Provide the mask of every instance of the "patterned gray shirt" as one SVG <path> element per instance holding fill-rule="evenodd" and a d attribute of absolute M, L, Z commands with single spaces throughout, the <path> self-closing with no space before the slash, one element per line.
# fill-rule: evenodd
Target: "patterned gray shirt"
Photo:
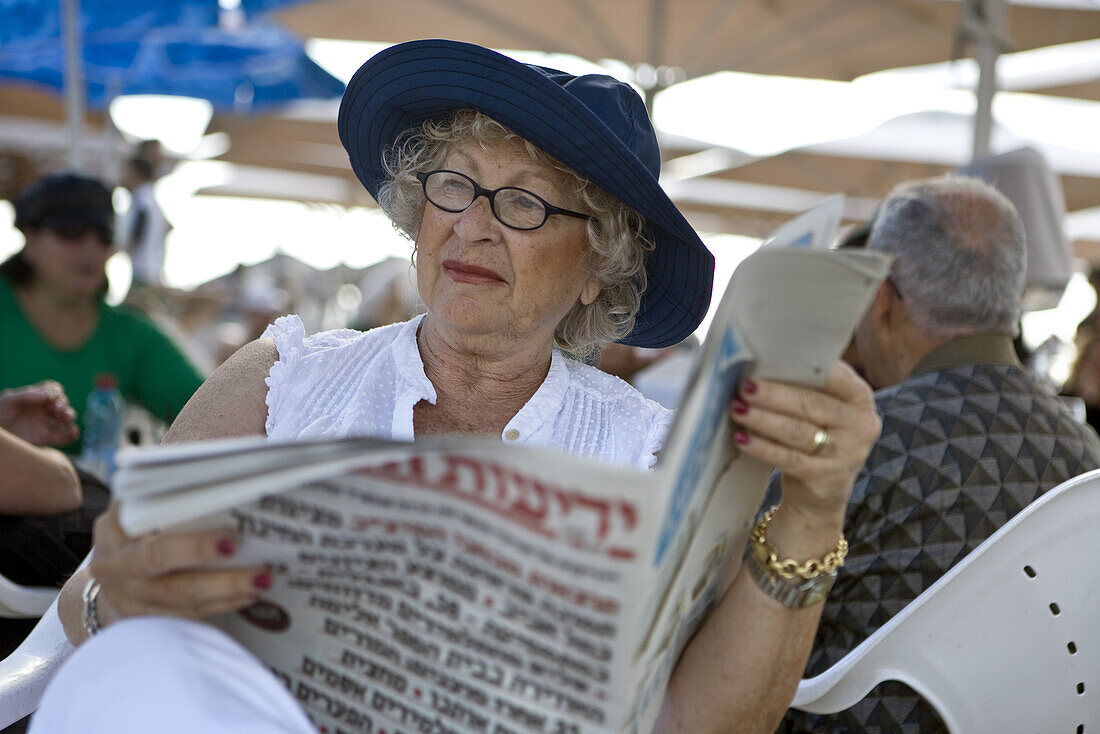
<path fill-rule="evenodd" d="M 1012 347 L 1006 338 L 984 336 L 958 340 L 928 356 L 906 381 L 876 393 L 877 407 L 883 421 L 883 430 L 856 482 L 845 520 L 845 534 L 852 548 L 827 601 L 805 675 L 814 676 L 836 663 L 1029 503 L 1063 481 L 1100 466 L 1100 441 L 1092 429 L 1076 420 L 1054 394 L 1011 359 L 997 358 Z M 903 732 L 910 734 L 947 731 L 932 708 L 901 682 L 881 684 L 854 707 L 835 715 L 821 716 L 790 710 L 779 732 Z M 953 364 L 952 355 L 976 352 L 991 357 L 983 364 Z"/>

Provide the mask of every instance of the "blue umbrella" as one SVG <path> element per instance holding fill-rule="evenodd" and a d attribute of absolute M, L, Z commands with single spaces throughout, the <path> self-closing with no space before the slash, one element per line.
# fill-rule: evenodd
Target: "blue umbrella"
<path fill-rule="evenodd" d="M 338 98 L 345 85 L 312 61 L 305 53 L 300 40 L 278 25 L 265 19 L 246 21 L 236 28 L 222 28 L 218 24 L 220 10 L 214 1 L 166 0 L 132 3 L 113 0 L 84 0 L 81 10 L 81 75 L 84 80 L 84 97 L 91 108 L 104 109 L 116 95 L 159 94 L 206 98 L 220 112 L 257 112 L 300 98 Z M 67 51 L 61 25 L 60 3 L 0 0 L 0 79 L 19 80 L 60 92 L 65 85 Z M 267 10 L 294 0 L 243 0 L 242 10 Z"/>
<path fill-rule="evenodd" d="M 218 0 L 142 0 L 138 3 L 121 0 L 83 0 L 80 4 L 81 31 L 86 37 L 105 31 L 132 29 L 148 29 L 167 26 L 216 26 L 232 12 L 220 7 Z M 0 48 L 10 43 L 38 39 L 59 41 L 62 36 L 62 3 L 58 0 L 0 0 Z M 240 0 L 238 11 L 243 17 L 251 19 L 268 12 L 299 3 L 305 0 Z"/>

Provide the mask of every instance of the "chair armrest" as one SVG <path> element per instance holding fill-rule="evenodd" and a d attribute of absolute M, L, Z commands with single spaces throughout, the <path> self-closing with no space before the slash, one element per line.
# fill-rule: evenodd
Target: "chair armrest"
<path fill-rule="evenodd" d="M 0 729 L 4 729 L 35 711 L 45 688 L 56 671 L 74 649 L 66 637 L 54 601 L 24 641 L 7 657 L 0 661 Z"/>
<path fill-rule="evenodd" d="M 15 583 L 0 575 L 0 618 L 39 618 L 56 598 L 59 592 L 57 588 L 23 586 Z"/>

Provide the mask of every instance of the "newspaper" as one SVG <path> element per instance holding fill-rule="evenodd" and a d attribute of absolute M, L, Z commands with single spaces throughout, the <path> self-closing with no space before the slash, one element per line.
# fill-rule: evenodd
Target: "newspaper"
<path fill-rule="evenodd" d="M 242 535 L 240 561 L 263 562 L 274 568 L 274 586 L 261 602 L 215 622 L 257 655 L 300 701 L 320 732 L 384 734 L 579 734 L 589 732 L 648 732 L 652 727 L 673 665 L 687 639 L 736 574 L 751 523 L 764 493 L 769 468 L 737 453 L 726 408 L 743 373 L 821 386 L 888 267 L 887 257 L 866 251 L 827 251 L 841 213 L 839 196 L 785 226 L 735 271 L 703 345 L 698 366 L 654 471 L 646 472 L 487 439 L 437 438 L 404 443 L 358 438 L 292 443 L 237 439 L 149 449 L 125 456 L 115 484 L 122 525 L 129 533 L 194 525 L 233 528 Z"/>

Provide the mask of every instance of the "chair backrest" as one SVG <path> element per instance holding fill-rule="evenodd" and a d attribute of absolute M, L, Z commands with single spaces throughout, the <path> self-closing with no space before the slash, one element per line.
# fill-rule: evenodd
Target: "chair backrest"
<path fill-rule="evenodd" d="M 910 686 L 935 707 L 953 734 L 1050 733 L 1082 734 L 1100 722 L 1100 567 L 1100 473 L 1099 469 L 1067 481 L 1033 502 L 832 668 L 801 683 L 792 707 L 813 713 L 833 713 L 852 706 L 883 680 L 898 680 Z"/>
<path fill-rule="evenodd" d="M 31 587 L 19 585 L 0 575 L 0 618 L 40 618 L 46 610 L 58 595 L 58 589 L 45 587 Z"/>
<path fill-rule="evenodd" d="M 35 711 L 46 686 L 57 669 L 71 653 L 73 648 L 67 639 L 56 611 L 56 601 L 54 601 L 28 636 L 9 656 L 0 661 L 0 731 Z"/>
<path fill-rule="evenodd" d="M 126 407 L 120 438 L 121 447 L 146 446 L 158 445 L 166 433 L 167 425 L 142 406 L 129 402 Z"/>

